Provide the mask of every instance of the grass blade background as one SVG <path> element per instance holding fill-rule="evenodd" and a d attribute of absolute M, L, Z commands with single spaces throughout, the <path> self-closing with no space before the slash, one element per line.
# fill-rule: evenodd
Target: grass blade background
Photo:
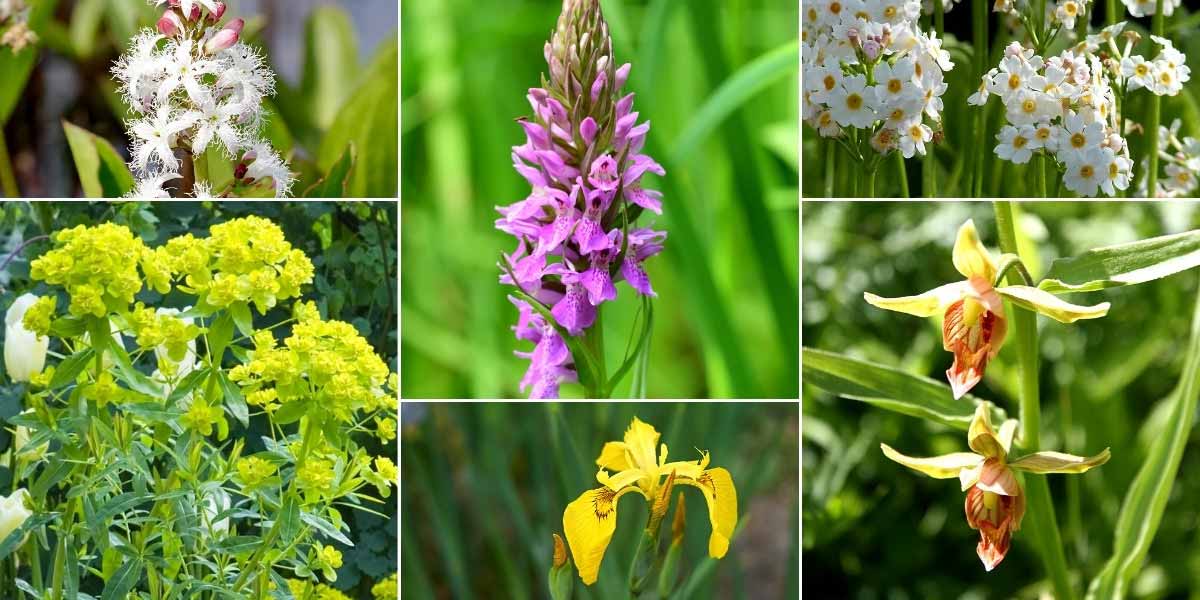
<path fill-rule="evenodd" d="M 1091 583 L 1088 592 L 1088 599 L 1119 599 L 1126 595 L 1134 578 L 1139 572 L 1160 524 L 1170 496 L 1190 433 L 1200 390 L 1200 295 L 1198 295 L 1193 317 L 1191 335 L 1188 345 L 1183 374 L 1176 388 L 1167 401 L 1172 404 L 1167 430 L 1157 438 L 1150 453 L 1125 497 L 1114 534 L 1114 552 L 1103 570 Z"/>

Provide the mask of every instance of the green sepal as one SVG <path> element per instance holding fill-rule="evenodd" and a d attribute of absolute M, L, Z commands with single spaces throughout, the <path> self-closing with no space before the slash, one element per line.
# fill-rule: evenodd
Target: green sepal
<path fill-rule="evenodd" d="M 552 566 L 549 571 L 548 578 L 549 587 L 552 600 L 571 600 L 573 593 L 573 589 L 575 577 L 572 561 L 568 558 L 564 564 L 557 566 Z"/>
<path fill-rule="evenodd" d="M 660 598 L 667 598 L 671 596 L 678 582 L 679 566 L 683 548 L 682 539 L 676 539 L 671 543 L 669 548 L 663 561 L 659 575 L 657 591 Z"/>

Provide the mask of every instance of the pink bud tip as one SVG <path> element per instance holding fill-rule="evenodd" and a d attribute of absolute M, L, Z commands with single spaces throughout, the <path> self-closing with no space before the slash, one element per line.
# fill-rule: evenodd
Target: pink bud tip
<path fill-rule="evenodd" d="M 175 36 L 182 28 L 182 23 L 176 13 L 172 10 L 166 10 L 156 24 L 157 30 L 163 35 L 169 37 Z"/>
<path fill-rule="evenodd" d="M 239 34 L 241 33 L 244 27 L 245 22 L 243 18 L 238 18 L 226 24 L 225 29 L 229 29 L 233 30 Z"/>
<path fill-rule="evenodd" d="M 224 2 L 216 2 L 215 4 L 216 10 L 209 13 L 209 17 L 210 21 L 215 23 L 220 21 L 226 10 L 226 6 Z"/>
<path fill-rule="evenodd" d="M 191 10 L 188 16 L 188 20 L 193 21 L 198 20 L 201 15 L 201 7 L 198 5 L 193 5 Z"/>
<path fill-rule="evenodd" d="M 239 31 L 229 28 L 224 28 L 205 43 L 205 52 L 211 55 L 226 49 L 234 45 L 239 40 Z"/>
<path fill-rule="evenodd" d="M 619 90 L 623 87 L 628 78 L 631 68 L 631 63 L 625 63 L 615 71 L 615 88 Z"/>

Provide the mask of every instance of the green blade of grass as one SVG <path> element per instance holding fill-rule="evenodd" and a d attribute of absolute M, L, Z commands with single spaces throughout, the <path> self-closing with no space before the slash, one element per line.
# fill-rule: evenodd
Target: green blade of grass
<path fill-rule="evenodd" d="M 1161 522 L 1170 497 L 1191 429 L 1200 390 L 1200 295 L 1198 295 L 1192 321 L 1192 329 L 1181 380 L 1167 400 L 1172 405 L 1168 428 L 1158 437 L 1125 497 L 1114 533 L 1113 554 L 1097 577 L 1093 579 L 1087 593 L 1088 600 L 1122 598 L 1127 593 L 1134 578 L 1140 571 Z"/>

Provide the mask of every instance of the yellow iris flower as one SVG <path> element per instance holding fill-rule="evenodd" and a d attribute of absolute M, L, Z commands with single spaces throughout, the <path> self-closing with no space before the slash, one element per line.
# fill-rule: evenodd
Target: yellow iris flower
<path fill-rule="evenodd" d="M 666 462 L 667 446 L 659 443 L 660 432 L 635 417 L 626 432 L 622 442 L 606 442 L 596 463 L 601 467 L 595 478 L 603 486 L 585 492 L 567 506 L 563 516 L 563 527 L 581 579 L 589 586 L 597 580 L 600 565 L 616 527 L 617 505 L 620 498 L 629 492 L 639 492 L 652 508 L 656 502 L 665 507 L 659 496 L 673 483 L 693 486 L 701 490 L 707 502 L 712 530 L 709 541 L 709 555 L 721 559 L 726 553 L 737 522 L 737 499 L 735 487 L 729 472 L 723 468 L 707 469 L 710 459 L 706 451 L 698 461 Z M 669 480 L 664 487 L 664 478 Z"/>

